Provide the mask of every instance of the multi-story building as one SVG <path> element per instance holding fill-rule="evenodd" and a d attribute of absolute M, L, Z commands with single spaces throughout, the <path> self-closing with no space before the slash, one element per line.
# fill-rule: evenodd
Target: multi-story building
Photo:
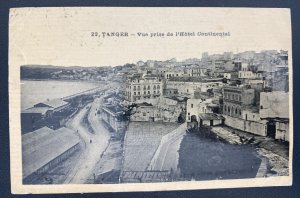
<path fill-rule="evenodd" d="M 206 76 L 207 69 L 203 68 L 196 67 L 192 67 L 190 68 L 185 68 L 185 72 L 186 76 L 193 76 L 191 77 L 200 76 L 198 77 L 202 76 Z"/>
<path fill-rule="evenodd" d="M 186 111 L 186 121 L 188 122 L 199 121 L 199 117 L 198 119 L 199 114 L 204 113 L 213 113 L 212 109 L 210 106 L 212 103 L 212 99 L 202 100 L 204 99 L 189 99 L 187 100 Z"/>
<path fill-rule="evenodd" d="M 238 118 L 242 118 L 242 110 L 246 108 L 248 106 L 250 106 L 254 104 L 255 94 L 255 90 L 250 88 L 247 86 L 238 87 L 234 86 L 225 86 L 223 89 L 223 103 L 224 101 L 223 108 L 223 114 L 229 116 Z"/>
<path fill-rule="evenodd" d="M 223 85 L 222 78 L 206 78 L 198 79 L 190 78 L 192 79 L 186 78 L 173 78 L 175 79 L 170 79 L 170 80 L 166 82 L 166 88 L 169 89 L 177 89 L 179 95 L 182 95 L 190 97 L 194 97 L 194 94 L 196 90 L 201 92 L 205 92 L 209 89 L 212 89 L 218 87 L 222 87 Z"/>
<path fill-rule="evenodd" d="M 248 79 L 261 78 L 263 77 L 262 72 L 245 71 L 244 71 L 239 71 L 238 74 L 238 78 L 243 79 Z"/>
<path fill-rule="evenodd" d="M 164 78 L 167 79 L 173 78 L 176 77 L 181 77 L 185 75 L 183 71 L 169 71 L 165 73 L 164 74 Z"/>
<path fill-rule="evenodd" d="M 267 134 L 267 129 L 266 121 L 260 119 L 258 112 L 258 106 L 255 106 L 255 89 L 251 88 L 247 85 L 241 87 L 227 86 L 223 88 L 224 95 L 223 102 L 223 115 L 225 119 L 225 125 L 247 132 L 264 136 L 268 135 Z"/>
<path fill-rule="evenodd" d="M 288 92 L 280 91 L 275 91 L 271 92 L 261 92 L 260 103 L 260 108 L 259 112 L 260 118 L 267 121 L 267 135 L 271 137 L 276 139 L 280 139 L 285 141 L 289 141 L 289 94 Z"/>
<path fill-rule="evenodd" d="M 163 93 L 163 83 L 161 79 L 156 76 L 149 74 L 145 74 L 141 77 L 134 77 L 127 80 L 126 83 L 125 99 L 131 102 L 134 102 L 138 100 L 151 99 L 153 99 L 161 97 Z"/>

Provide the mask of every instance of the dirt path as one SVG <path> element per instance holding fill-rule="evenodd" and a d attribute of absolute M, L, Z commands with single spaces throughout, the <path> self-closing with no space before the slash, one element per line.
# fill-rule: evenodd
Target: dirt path
<path fill-rule="evenodd" d="M 99 104 L 99 100 L 95 100 L 93 103 L 88 105 L 79 112 L 75 117 L 66 124 L 67 126 L 75 131 L 77 131 L 82 140 L 82 147 L 83 151 L 76 165 L 69 173 L 65 183 L 81 184 L 86 183 L 89 178 L 93 175 L 95 166 L 100 159 L 102 154 L 107 146 L 110 136 L 108 131 L 101 125 L 98 117 L 95 113 L 96 109 Z M 95 133 L 93 134 L 89 132 L 87 128 L 82 125 L 82 120 L 89 111 L 88 118 L 93 129 Z"/>

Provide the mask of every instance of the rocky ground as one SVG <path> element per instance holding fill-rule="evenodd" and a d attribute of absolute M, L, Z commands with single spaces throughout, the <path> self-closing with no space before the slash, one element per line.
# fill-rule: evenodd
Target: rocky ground
<path fill-rule="evenodd" d="M 288 143 L 279 141 L 268 137 L 264 137 L 252 134 L 238 130 L 225 126 L 220 126 L 216 127 L 212 127 L 212 131 L 218 135 L 219 137 L 228 142 L 241 145 L 244 144 L 254 145 L 257 149 L 258 156 L 262 159 L 263 163 L 266 159 L 266 170 L 264 174 L 259 174 L 259 177 L 280 176 L 287 176 L 289 173 L 289 164 L 288 166 L 289 158 L 289 147 Z"/>

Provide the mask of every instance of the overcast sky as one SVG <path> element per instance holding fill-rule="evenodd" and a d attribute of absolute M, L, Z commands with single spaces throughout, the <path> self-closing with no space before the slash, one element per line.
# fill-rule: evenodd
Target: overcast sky
<path fill-rule="evenodd" d="M 290 28 L 290 18 L 288 9 L 256 9 L 194 8 L 25 8 L 10 10 L 10 63 L 27 64 L 46 64 L 68 66 L 94 66 L 117 65 L 151 59 L 158 60 L 166 60 L 174 57 L 180 60 L 191 58 L 201 58 L 202 52 L 221 53 L 225 51 L 240 52 L 247 50 L 253 50 L 258 51 L 267 49 L 286 50 L 291 49 Z M 127 32 L 132 35 L 141 32 L 153 33 L 158 32 L 230 32 L 231 37 L 158 37 L 154 38 L 134 36 L 115 38 L 92 37 L 91 32 Z"/>

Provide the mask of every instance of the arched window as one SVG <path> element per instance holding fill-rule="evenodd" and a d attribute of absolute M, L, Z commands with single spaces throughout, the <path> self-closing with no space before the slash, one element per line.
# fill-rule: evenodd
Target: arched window
<path fill-rule="evenodd" d="M 156 89 L 156 85 L 155 86 L 154 84 L 153 89 Z"/>

